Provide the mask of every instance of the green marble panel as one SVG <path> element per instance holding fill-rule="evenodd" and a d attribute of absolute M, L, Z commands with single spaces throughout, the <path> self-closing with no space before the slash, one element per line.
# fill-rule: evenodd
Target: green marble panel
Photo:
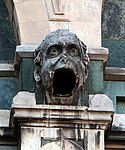
<path fill-rule="evenodd" d="M 104 92 L 108 97 L 109 95 L 109 97 L 113 102 L 115 110 L 116 112 L 116 105 L 117 105 L 116 101 L 116 97 L 119 96 L 125 96 L 125 82 L 120 82 L 108 81 L 104 81 Z M 124 107 L 124 105 L 121 106 Z M 118 110 L 117 111 L 118 113 Z"/>
<path fill-rule="evenodd" d="M 105 47 L 109 48 L 109 56 L 107 66 L 114 67 L 120 67 L 125 68 L 125 40 L 104 40 L 102 41 L 103 47 Z"/>
<path fill-rule="evenodd" d="M 0 150 L 17 150 L 17 146 L 0 146 Z"/>
<path fill-rule="evenodd" d="M 12 63 L 14 60 L 16 45 L 15 39 L 14 36 L 13 31 L 9 17 L 7 9 L 4 3 L 4 0 L 0 0 L 0 63 Z"/>
<path fill-rule="evenodd" d="M 109 54 L 108 66 L 117 67 L 125 67 L 125 47 L 125 0 L 105 0 L 103 4 L 102 11 L 102 46 L 105 47 L 109 48 L 110 53 Z"/>
<path fill-rule="evenodd" d="M 115 39 L 113 40 L 120 39 L 125 39 L 125 0 L 105 0 L 102 9 L 103 7 L 102 12 L 102 38 L 105 39 Z"/>
<path fill-rule="evenodd" d="M 103 62 L 101 61 L 91 61 L 89 65 L 89 76 L 87 82 L 86 89 L 88 90 L 89 94 L 91 94 L 102 93 L 103 89 Z"/>
<path fill-rule="evenodd" d="M 10 78 L 6 78 L 0 77 L 0 109 L 10 109 L 13 99 L 13 98 L 17 93 L 18 89 L 17 88 L 17 80 L 15 78 L 11 78 L 10 76 Z"/>
<path fill-rule="evenodd" d="M 23 58 L 21 61 L 20 69 L 19 80 L 19 91 L 28 91 L 32 93 L 35 93 L 36 97 L 36 102 L 39 104 L 44 103 L 44 99 L 45 99 L 43 90 L 42 89 L 38 89 L 36 86 L 35 80 L 34 77 L 34 59 L 27 58 Z"/>
<path fill-rule="evenodd" d="M 19 79 L 20 83 L 20 88 L 21 92 L 22 90 L 24 91 L 35 92 L 35 87 L 36 89 L 35 85 L 34 74 L 34 60 L 29 58 L 23 58 L 21 62 L 20 69 Z"/>

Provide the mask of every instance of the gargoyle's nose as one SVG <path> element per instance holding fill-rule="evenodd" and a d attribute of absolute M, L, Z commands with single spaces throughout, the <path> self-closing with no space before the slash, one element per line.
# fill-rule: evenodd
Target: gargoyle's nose
<path fill-rule="evenodd" d="M 61 63 L 67 63 L 67 59 L 68 60 L 66 55 L 64 54 L 63 54 L 61 59 Z"/>

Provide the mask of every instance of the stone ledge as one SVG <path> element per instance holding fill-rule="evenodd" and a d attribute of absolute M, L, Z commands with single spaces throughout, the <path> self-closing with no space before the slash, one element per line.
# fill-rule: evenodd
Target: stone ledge
<path fill-rule="evenodd" d="M 17 75 L 15 70 L 14 69 L 14 65 L 12 64 L 0 64 L 0 77 L 13 77 Z"/>
<path fill-rule="evenodd" d="M 125 81 L 125 68 L 110 67 L 109 67 L 106 67 L 105 71 L 104 80 L 109 81 Z"/>
<path fill-rule="evenodd" d="M 12 106 L 11 115 L 11 127 L 13 127 L 15 121 L 19 123 L 21 123 L 21 125 L 30 125 L 35 126 L 48 127 L 52 127 L 63 128 L 61 127 L 75 128 L 76 124 L 82 129 L 86 129 L 90 128 L 101 129 L 105 130 L 108 128 L 109 128 L 111 121 L 112 123 L 112 118 L 113 112 L 96 110 L 90 110 L 86 107 L 74 106 L 52 105 L 44 105 L 28 106 L 24 106 L 14 105 Z"/>
<path fill-rule="evenodd" d="M 103 63 L 107 62 L 108 56 L 109 53 L 107 48 L 102 47 L 100 48 L 90 48 L 89 47 L 88 52 L 90 59 L 90 60 L 95 61 L 95 60 L 98 61 L 103 61 Z"/>

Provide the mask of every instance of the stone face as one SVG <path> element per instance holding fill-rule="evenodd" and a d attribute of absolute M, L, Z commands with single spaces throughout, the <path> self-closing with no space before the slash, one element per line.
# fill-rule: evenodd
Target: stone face
<path fill-rule="evenodd" d="M 57 30 L 52 32 L 46 36 L 46 37 L 43 41 L 35 51 L 35 57 L 34 62 L 35 64 L 34 77 L 36 81 L 36 86 L 37 84 L 38 88 L 43 88 L 45 91 L 46 100 L 45 103 L 50 104 L 55 104 L 59 105 L 63 104 L 72 105 L 80 105 L 81 101 L 80 92 L 81 94 L 81 88 L 84 89 L 85 83 L 88 76 L 88 70 L 89 58 L 87 52 L 87 48 L 85 44 L 78 38 L 76 34 L 73 33 L 66 29 L 59 29 Z"/>
<path fill-rule="evenodd" d="M 113 104 L 113 103 L 109 98 L 109 97 L 104 94 L 97 94 L 95 95 L 90 95 L 90 97 L 89 102 L 90 100 L 89 108 L 93 110 L 98 110 L 103 111 L 101 110 L 106 111 L 114 111 Z"/>

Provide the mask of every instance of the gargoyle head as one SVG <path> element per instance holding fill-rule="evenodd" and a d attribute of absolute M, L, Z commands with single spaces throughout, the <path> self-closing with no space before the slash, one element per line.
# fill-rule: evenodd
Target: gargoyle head
<path fill-rule="evenodd" d="M 34 75 L 38 88 L 42 87 L 45 91 L 46 95 L 46 103 L 49 104 L 57 104 L 74 105 L 78 105 L 79 101 L 79 96 L 81 91 L 81 87 L 83 90 L 88 74 L 88 65 L 89 59 L 87 54 L 86 53 L 86 49 L 87 51 L 86 45 L 73 33 L 66 29 L 59 29 L 55 31 L 50 33 L 35 51 L 35 68 Z"/>

